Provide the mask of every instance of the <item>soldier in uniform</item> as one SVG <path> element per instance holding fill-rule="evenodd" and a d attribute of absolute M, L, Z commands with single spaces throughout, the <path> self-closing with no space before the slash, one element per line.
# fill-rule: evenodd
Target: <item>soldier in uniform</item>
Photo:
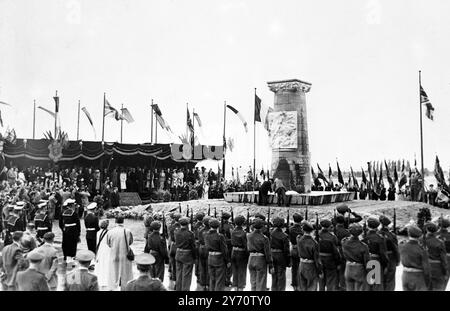
<path fill-rule="evenodd" d="M 299 285 L 301 291 L 316 291 L 318 287 L 318 283 L 319 279 L 323 276 L 322 270 L 322 266 L 320 261 L 319 252 L 319 245 L 315 239 L 312 236 L 313 227 L 310 222 L 304 221 L 302 227 L 304 233 L 303 236 L 297 236 L 297 244 L 298 252 L 300 259 L 299 272 Z"/>
<path fill-rule="evenodd" d="M 374 260 L 379 262 L 382 272 L 380 276 L 381 280 L 381 284 L 369 284 L 369 290 L 374 291 L 383 291 L 384 272 L 387 267 L 389 259 L 388 260 L 387 251 L 386 240 L 377 230 L 380 225 L 380 222 L 378 218 L 374 216 L 370 216 L 367 220 L 367 225 L 369 229 L 366 235 L 363 239 L 363 242 L 367 244 L 369 248 L 370 259 Z"/>
<path fill-rule="evenodd" d="M 289 229 L 289 239 L 291 243 L 291 249 L 290 253 L 291 261 L 291 277 L 292 285 L 295 291 L 299 291 L 298 278 L 298 271 L 300 260 L 298 253 L 297 242 L 297 236 L 303 236 L 303 231 L 301 227 L 301 222 L 303 221 L 303 217 L 298 213 L 294 213 L 293 216 L 294 223 Z"/>
<path fill-rule="evenodd" d="M 253 224 L 254 231 L 248 234 L 247 239 L 247 244 L 250 255 L 248 267 L 250 273 L 251 291 L 267 291 L 267 266 L 271 274 L 274 273 L 272 255 L 270 249 L 270 245 L 268 237 L 263 234 L 261 230 L 265 224 L 263 220 L 256 218 Z"/>
<path fill-rule="evenodd" d="M 167 290 L 160 279 L 151 277 L 151 266 L 155 263 L 155 259 L 152 255 L 147 253 L 143 253 L 135 257 L 135 261 L 139 272 L 139 277 L 135 279 L 128 282 L 126 286 L 125 291 L 165 291 Z"/>
<path fill-rule="evenodd" d="M 430 290 L 439 291 L 445 291 L 446 285 L 446 281 L 448 273 L 448 265 L 445 246 L 444 242 L 436 237 L 436 233 L 438 228 L 436 224 L 430 222 L 425 225 L 427 233 L 425 241 L 425 245 L 428 252 L 429 261 L 430 269 Z"/>
<path fill-rule="evenodd" d="M 14 205 L 10 205 L 9 209 L 12 211 L 10 213 L 6 220 L 6 234 L 4 244 L 5 246 L 10 244 L 13 243 L 11 236 L 13 232 L 20 231 L 25 231 L 25 223 L 21 214 L 21 212 L 23 208 L 23 206 Z"/>
<path fill-rule="evenodd" d="M 221 223 L 216 219 L 211 219 L 209 222 L 210 228 L 209 232 L 205 235 L 205 245 L 208 252 L 208 270 L 210 282 L 209 283 L 209 291 L 223 291 L 226 285 L 226 269 L 231 266 L 229 259 L 225 236 L 217 231 Z"/>
<path fill-rule="evenodd" d="M 207 291 L 209 288 L 208 260 L 208 252 L 206 248 L 205 241 L 205 235 L 209 232 L 210 228 L 209 222 L 212 218 L 209 216 L 205 216 L 202 221 L 203 223 L 203 228 L 202 226 L 198 233 L 199 253 L 198 251 L 199 257 L 199 280 L 198 282 L 200 286 L 200 290 Z"/>
<path fill-rule="evenodd" d="M 444 243 L 446 250 L 447 264 L 448 262 L 447 270 L 450 272 L 450 232 L 448 231 L 448 227 L 450 227 L 450 220 L 447 218 L 441 218 L 440 221 L 440 229 L 437 234 L 437 237 L 444 242 Z M 447 276 L 445 283 L 445 287 L 446 289 L 447 285 L 449 278 L 450 273 Z"/>
<path fill-rule="evenodd" d="M 232 247 L 231 254 L 231 261 L 232 273 L 233 287 L 235 287 L 237 291 L 241 291 L 245 288 L 247 272 L 247 267 L 249 254 L 247 248 L 247 234 L 242 227 L 246 221 L 245 217 L 241 215 L 235 217 L 234 221 L 235 227 L 231 234 L 231 243 Z"/>
<path fill-rule="evenodd" d="M 402 286 L 404 291 L 424 291 L 428 290 L 428 284 L 430 280 L 430 268 L 427 251 L 424 247 L 419 244 L 419 240 L 422 235 L 422 230 L 415 225 L 412 225 L 407 228 L 409 238 L 408 241 L 403 241 L 399 244 L 399 248 L 401 263 L 403 265 Z"/>
<path fill-rule="evenodd" d="M 363 218 L 358 214 L 350 209 L 347 204 L 343 203 L 341 204 L 340 204 L 336 207 L 336 211 L 339 213 L 338 216 L 341 215 L 344 217 L 344 225 L 345 229 L 349 229 L 348 228 L 351 223 L 359 223 Z M 337 216 L 335 220 L 334 218 L 334 222 L 333 225 L 337 226 Z"/>
<path fill-rule="evenodd" d="M 73 257 L 76 255 L 77 245 L 78 241 L 79 243 L 81 229 L 80 225 L 80 221 L 78 215 L 75 210 L 75 200 L 68 198 L 64 203 L 67 208 L 62 214 L 59 221 L 59 225 L 63 232 L 62 241 L 62 247 L 65 261 L 69 257 Z"/>
<path fill-rule="evenodd" d="M 338 240 L 334 233 L 329 231 L 332 225 L 331 221 L 327 219 L 323 219 L 320 223 L 322 229 L 319 235 L 319 247 L 320 251 L 319 255 L 323 266 L 324 278 L 320 280 L 319 285 L 319 290 L 324 291 L 326 287 L 326 291 L 336 291 L 338 288 L 338 267 L 341 261 L 340 256 L 338 249 Z"/>
<path fill-rule="evenodd" d="M 98 216 L 94 212 L 97 206 L 97 202 L 91 202 L 87 207 L 87 212 L 85 216 L 84 220 L 86 231 L 86 239 L 88 250 L 92 251 L 95 255 L 96 252 L 97 240 L 97 233 L 100 229 L 99 224 L 99 220 Z"/>
<path fill-rule="evenodd" d="M 147 242 L 148 236 L 152 231 L 150 228 L 151 223 L 155 220 L 152 216 L 149 215 L 148 214 L 144 220 L 144 225 L 145 229 L 144 234 L 144 238 Z"/>
<path fill-rule="evenodd" d="M 3 248 L 1 253 L 2 265 L 1 270 L 5 275 L 4 279 L 2 278 L 2 282 L 3 290 L 12 291 L 16 290 L 15 276 L 18 269 L 23 260 L 23 251 L 20 242 L 23 235 L 23 231 L 16 231 L 12 233 L 12 243 L 11 243 Z"/>
<path fill-rule="evenodd" d="M 65 285 L 64 287 L 65 291 L 99 291 L 97 276 L 91 273 L 90 273 L 88 269 L 91 263 L 92 259 L 94 259 L 95 255 L 92 251 L 86 250 L 81 250 L 76 253 L 75 258 L 79 265 L 78 267 L 67 274 L 65 280 Z M 74 214 L 78 215 L 74 209 Z"/>
<path fill-rule="evenodd" d="M 282 229 L 284 226 L 284 219 L 280 217 L 276 217 L 273 221 L 273 224 L 275 228 L 271 233 L 270 245 L 273 259 L 274 272 L 272 276 L 272 282 L 271 291 L 285 291 L 286 287 L 286 268 L 290 266 L 290 259 L 289 238 L 287 234 L 282 231 Z"/>
<path fill-rule="evenodd" d="M 261 233 L 263 233 L 266 237 L 270 238 L 270 233 L 268 228 L 270 225 L 269 223 L 267 227 L 266 225 L 261 228 Z M 259 219 L 263 221 L 263 223 L 267 224 L 266 222 L 266 218 L 263 214 L 259 213 L 255 213 L 254 217 L 255 219 Z"/>
<path fill-rule="evenodd" d="M 195 274 L 197 281 L 197 290 L 201 290 L 200 279 L 200 257 L 199 255 L 200 251 L 199 246 L 200 248 L 199 237 L 199 232 L 203 225 L 202 221 L 205 215 L 203 212 L 197 212 L 195 216 L 195 221 L 192 225 L 192 230 L 194 234 L 196 247 L 196 251 L 195 270 Z"/>
<path fill-rule="evenodd" d="M 359 238 L 363 231 L 363 229 L 361 225 L 355 223 L 350 225 L 349 230 L 351 237 L 345 237 L 342 241 L 342 250 L 346 265 L 345 267 L 345 271 L 346 291 L 364 291 L 367 289 L 366 270 L 366 265 L 369 260 L 369 249 L 367 244 L 363 243 Z"/>
<path fill-rule="evenodd" d="M 153 221 L 150 225 L 150 229 L 152 230 L 147 239 L 145 248 L 144 249 L 144 253 L 149 253 L 155 258 L 155 263 L 151 265 L 150 274 L 152 278 L 159 278 L 162 282 L 164 279 L 164 272 L 165 268 L 164 264 L 169 262 L 169 258 L 167 250 L 166 240 L 160 234 L 161 222 L 157 221 Z"/>
<path fill-rule="evenodd" d="M 232 246 L 231 243 L 231 231 L 233 230 L 233 226 L 229 221 L 230 217 L 231 219 L 231 214 L 227 212 L 223 212 L 222 215 L 221 223 L 219 232 L 225 237 L 227 248 L 229 251 L 227 254 L 228 257 L 227 262 L 231 262 L 231 250 Z M 232 273 L 231 266 L 230 266 L 226 268 L 226 273 L 225 286 L 228 287 L 232 285 L 231 281 L 231 277 Z"/>
<path fill-rule="evenodd" d="M 29 267 L 25 271 L 21 271 L 17 273 L 16 280 L 16 286 L 17 290 L 22 291 L 49 291 L 46 277 L 43 273 L 39 271 L 39 267 L 45 256 L 38 251 L 32 251 L 26 255 L 29 262 Z"/>
<path fill-rule="evenodd" d="M 334 233 L 337 238 L 338 242 L 338 249 L 341 256 L 341 260 L 340 264 L 338 268 L 339 278 L 338 285 L 338 289 L 342 291 L 346 289 L 345 274 L 344 276 L 346 266 L 345 257 L 343 256 L 342 247 L 342 243 L 341 243 L 343 239 L 350 236 L 351 235 L 348 229 L 345 228 L 345 220 L 344 216 L 340 214 L 336 216 L 335 220 L 336 224 L 334 229 Z"/>
<path fill-rule="evenodd" d="M 193 265 L 195 258 L 195 241 L 194 234 L 190 231 L 188 227 L 190 222 L 190 219 L 186 217 L 182 217 L 179 221 L 181 228 L 175 232 L 175 239 L 176 253 L 175 257 L 176 263 L 176 291 L 189 291 L 191 286 Z"/>
<path fill-rule="evenodd" d="M 171 214 L 172 222 L 169 226 L 168 230 L 169 232 L 169 268 L 170 278 L 169 287 L 170 289 L 174 289 L 175 284 L 176 280 L 176 263 L 175 258 L 176 252 L 175 235 L 175 231 L 179 229 L 180 228 L 179 219 L 181 218 L 181 214 L 176 212 Z"/>
<path fill-rule="evenodd" d="M 45 233 L 53 231 L 52 230 L 52 224 L 50 219 L 48 216 L 46 208 L 47 204 L 48 203 L 45 202 L 38 204 L 37 209 L 36 216 L 35 214 L 34 222 L 36 229 L 36 237 L 39 243 L 42 244 L 44 243 L 42 239 L 44 238 Z"/>
<path fill-rule="evenodd" d="M 380 222 L 382 226 L 380 230 L 380 234 L 385 238 L 386 242 L 388 261 L 385 271 L 383 281 L 384 279 L 384 291 L 395 291 L 395 278 L 396 268 L 399 264 L 400 260 L 400 256 L 398 250 L 398 243 L 397 236 L 387 228 L 391 222 L 387 216 L 382 215 L 380 218 Z"/>

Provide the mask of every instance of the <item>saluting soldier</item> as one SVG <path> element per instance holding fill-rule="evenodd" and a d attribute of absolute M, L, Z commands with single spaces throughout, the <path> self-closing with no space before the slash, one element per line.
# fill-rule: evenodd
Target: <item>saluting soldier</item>
<path fill-rule="evenodd" d="M 79 242 L 81 229 L 79 217 L 75 210 L 75 200 L 70 198 L 63 203 L 67 208 L 62 214 L 60 218 L 59 224 L 62 229 L 63 233 L 62 240 L 62 247 L 65 260 L 68 257 L 75 257 L 77 248 L 77 243 Z"/>
<path fill-rule="evenodd" d="M 189 291 L 191 286 L 193 266 L 195 258 L 195 241 L 194 234 L 190 231 L 188 227 L 190 222 L 190 219 L 186 217 L 182 217 L 179 221 L 181 228 L 174 233 L 175 237 L 176 255 L 175 254 L 176 266 L 176 291 Z"/>
<path fill-rule="evenodd" d="M 126 286 L 125 291 L 165 291 L 167 290 L 164 286 L 161 280 L 157 278 L 153 278 L 151 275 L 151 268 L 156 259 L 150 254 L 144 253 L 136 256 L 135 260 L 139 273 L 139 277 L 128 282 Z"/>
<path fill-rule="evenodd" d="M 436 237 L 437 225 L 429 221 L 425 226 L 427 233 L 425 241 L 425 245 L 428 252 L 429 263 L 430 267 L 430 290 L 439 291 L 444 291 L 446 287 L 446 281 L 448 273 L 448 265 L 445 246 L 444 242 Z"/>
<path fill-rule="evenodd" d="M 319 245 L 320 253 L 319 253 L 322 265 L 323 265 L 323 271 L 324 277 L 319 282 L 319 290 L 324 291 L 325 289 L 328 291 L 336 291 L 338 288 L 338 267 L 341 261 L 340 256 L 338 249 L 338 240 L 334 233 L 329 231 L 332 225 L 331 221 L 327 219 L 320 220 L 320 225 L 322 228 L 319 235 Z"/>
<path fill-rule="evenodd" d="M 450 227 L 450 220 L 447 218 L 441 218 L 440 221 L 440 229 L 437 234 L 437 237 L 444 242 L 446 250 L 447 264 L 448 262 L 447 270 L 450 272 L 450 232 L 448 231 L 448 227 Z M 445 287 L 443 288 L 446 288 L 448 283 L 450 273 L 449 274 L 448 272 L 445 282 Z"/>
<path fill-rule="evenodd" d="M 312 232 L 314 229 L 311 223 L 304 221 L 302 227 L 304 233 L 303 236 L 297 236 L 297 244 L 298 252 L 300 259 L 299 272 L 299 285 L 301 291 L 316 291 L 318 288 L 318 284 L 319 278 L 323 276 L 322 270 L 322 266 L 320 261 L 319 252 L 319 245 L 316 240 L 312 236 Z"/>
<path fill-rule="evenodd" d="M 176 252 L 175 235 L 175 231 L 179 229 L 180 227 L 179 220 L 182 216 L 179 212 L 175 212 L 170 215 L 172 219 L 172 221 L 168 228 L 169 238 L 169 270 L 170 278 L 169 287 L 170 289 L 174 289 L 175 284 L 176 280 L 176 262 L 175 258 Z"/>
<path fill-rule="evenodd" d="M 231 254 L 231 261 L 232 273 L 233 287 L 235 287 L 237 291 L 243 291 L 246 285 L 247 267 L 249 255 L 247 247 L 247 235 L 246 231 L 242 227 L 246 220 L 244 216 L 238 214 L 234 220 L 235 227 L 231 234 L 231 243 L 232 247 Z"/>
<path fill-rule="evenodd" d="M 334 233 L 336 236 L 338 240 L 338 249 L 341 256 L 341 259 L 340 264 L 338 268 L 339 277 L 338 286 L 339 290 L 345 290 L 346 288 L 345 276 L 344 276 L 346 265 L 345 258 L 342 253 L 342 243 L 341 243 L 343 239 L 350 236 L 351 235 L 348 229 L 345 228 L 345 219 L 343 215 L 340 214 L 336 216 L 335 220 L 336 224 L 334 229 Z"/>
<path fill-rule="evenodd" d="M 164 264 L 169 262 L 169 258 L 167 249 L 166 240 L 160 234 L 161 222 L 157 221 L 153 221 L 149 227 L 152 231 L 147 238 L 146 245 L 144 249 L 144 253 L 150 253 L 154 257 L 155 261 L 151 266 L 150 270 L 150 274 L 152 278 L 158 278 L 162 281 L 164 281 L 164 272 L 165 268 Z"/>
<path fill-rule="evenodd" d="M 369 253 L 371 261 L 372 260 L 378 261 L 380 265 L 381 271 L 380 275 L 381 283 L 373 282 L 373 284 L 369 284 L 369 290 L 374 291 L 383 291 L 384 273 L 387 266 L 389 260 L 387 256 L 387 251 L 386 240 L 377 230 L 380 225 L 380 222 L 377 217 L 372 215 L 367 220 L 367 225 L 369 229 L 366 235 L 363 239 L 363 242 L 367 244 L 369 248 Z"/>
<path fill-rule="evenodd" d="M 267 291 L 267 267 L 272 275 L 274 273 L 272 255 L 270 249 L 269 238 L 262 233 L 262 228 L 265 227 L 265 222 L 260 219 L 255 219 L 253 225 L 253 232 L 249 233 L 247 237 L 247 243 L 250 259 L 249 257 L 248 268 L 250 273 L 251 291 Z"/>
<path fill-rule="evenodd" d="M 75 259 L 80 265 L 75 269 L 74 269 L 66 275 L 64 287 L 65 291 L 99 291 L 98 280 L 95 274 L 90 273 L 88 269 L 91 263 L 92 259 L 94 259 L 95 255 L 92 251 L 86 250 L 81 250 L 76 253 Z M 74 210 L 74 214 L 78 215 Z"/>
<path fill-rule="evenodd" d="M 215 219 L 210 219 L 209 224 L 211 229 L 209 231 L 205 236 L 205 245 L 208 252 L 208 270 L 210 282 L 209 283 L 209 291 L 223 291 L 226 285 L 226 269 L 231 266 L 229 259 L 225 236 L 217 231 L 220 225 L 219 220 Z"/>
<path fill-rule="evenodd" d="M 85 216 L 84 220 L 86 231 L 86 238 L 87 246 L 89 250 L 96 254 L 97 242 L 97 232 L 100 231 L 99 223 L 99 219 L 95 212 L 94 212 L 97 206 L 97 202 L 91 202 L 87 207 L 87 212 Z"/>
<path fill-rule="evenodd" d="M 43 238 L 45 234 L 45 233 L 53 231 L 52 230 L 52 224 L 47 212 L 46 208 L 47 206 L 47 202 L 42 202 L 44 203 L 39 203 L 37 207 L 37 212 L 34 219 L 34 223 L 36 228 L 36 236 L 37 240 L 41 243 L 43 243 Z"/>
<path fill-rule="evenodd" d="M 228 251 L 229 250 L 230 250 L 227 254 L 228 258 L 228 262 L 231 262 L 231 247 L 232 249 L 231 240 L 231 231 L 233 230 L 233 226 L 229 221 L 230 217 L 231 219 L 231 214 L 228 212 L 223 212 L 222 214 L 222 218 L 219 232 L 223 235 L 224 235 Z M 226 267 L 226 273 L 225 286 L 231 286 L 231 278 L 232 274 L 231 265 Z"/>
<path fill-rule="evenodd" d="M 346 291 L 364 291 L 367 289 L 366 268 L 367 263 L 370 259 L 368 246 L 360 240 L 359 236 L 363 233 L 363 229 L 361 225 L 354 223 L 349 226 L 350 237 L 345 237 L 342 241 L 342 246 L 343 256 L 345 259 L 345 271 Z"/>
<path fill-rule="evenodd" d="M 363 218 L 358 214 L 350 209 L 347 204 L 343 203 L 341 204 L 340 204 L 336 207 L 336 211 L 340 214 L 337 215 L 342 215 L 344 218 L 344 225 L 345 229 L 348 229 L 350 224 L 353 223 L 359 223 Z M 336 222 L 332 224 L 336 225 Z M 337 219 L 333 220 L 336 221 Z"/>
<path fill-rule="evenodd" d="M 273 260 L 274 272 L 272 276 L 272 282 L 271 291 L 285 291 L 286 287 L 286 268 L 290 266 L 290 259 L 289 238 L 287 234 L 282 231 L 282 229 L 284 226 L 284 219 L 280 217 L 274 217 L 273 224 L 275 228 L 271 233 L 270 243 L 272 255 Z"/>
<path fill-rule="evenodd" d="M 395 291 L 395 278 L 396 268 L 399 264 L 400 260 L 400 257 L 398 249 L 398 242 L 397 237 L 388 227 L 391 222 L 389 218 L 383 215 L 380 218 L 380 222 L 382 226 L 380 230 L 381 235 L 385 237 L 386 243 L 388 260 L 384 275 L 384 291 Z"/>
<path fill-rule="evenodd" d="M 412 225 L 407 228 L 409 240 L 407 241 L 403 241 L 399 244 L 399 248 L 401 263 L 403 265 L 402 286 L 404 291 L 424 291 L 428 290 L 428 286 L 430 279 L 430 268 L 428 256 L 426 249 L 418 243 L 422 235 L 422 230 L 415 225 Z"/>
<path fill-rule="evenodd" d="M 297 236 L 303 236 L 303 231 L 301 227 L 301 222 L 303 221 L 303 217 L 298 213 L 294 213 L 293 216 L 294 223 L 289 229 L 289 239 L 291 243 L 291 249 L 290 253 L 291 259 L 291 280 L 294 291 L 299 291 L 298 278 L 298 271 L 300 260 L 298 253 L 297 242 Z"/>

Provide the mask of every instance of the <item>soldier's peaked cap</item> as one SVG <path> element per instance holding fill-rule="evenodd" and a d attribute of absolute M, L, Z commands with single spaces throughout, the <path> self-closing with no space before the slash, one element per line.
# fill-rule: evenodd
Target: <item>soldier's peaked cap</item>
<path fill-rule="evenodd" d="M 438 229 L 437 225 L 431 222 L 429 222 L 425 224 L 425 227 L 427 231 L 431 233 L 435 233 Z"/>
<path fill-rule="evenodd" d="M 231 216 L 232 215 L 228 212 L 223 212 L 222 216 L 225 220 L 230 218 Z"/>
<path fill-rule="evenodd" d="M 303 217 L 302 215 L 298 213 L 294 213 L 293 216 L 293 218 L 294 222 L 299 223 L 303 221 Z"/>
<path fill-rule="evenodd" d="M 203 223 L 204 225 L 208 225 L 209 227 L 209 221 L 213 218 L 210 216 L 205 216 L 203 219 Z"/>
<path fill-rule="evenodd" d="M 413 238 L 420 238 L 422 235 L 422 230 L 418 227 L 415 225 L 410 225 L 407 230 L 408 232 L 408 236 L 412 237 Z"/>
<path fill-rule="evenodd" d="M 210 219 L 209 222 L 210 227 L 216 229 L 214 228 L 218 228 L 220 225 L 220 224 L 219 220 L 218 220 L 214 218 L 212 219 Z"/>
<path fill-rule="evenodd" d="M 285 221 L 284 218 L 279 217 L 275 217 L 273 220 L 273 225 L 276 227 L 281 227 L 283 226 Z"/>
<path fill-rule="evenodd" d="M 88 250 L 79 250 L 76 254 L 76 260 L 80 261 L 85 262 L 91 261 L 95 256 L 95 255 L 92 251 Z"/>
<path fill-rule="evenodd" d="M 185 226 L 189 224 L 190 223 L 190 219 L 186 217 L 181 217 L 179 221 L 180 225 Z"/>
<path fill-rule="evenodd" d="M 135 261 L 137 265 L 151 265 L 156 261 L 154 256 L 150 254 L 146 253 L 143 253 L 136 256 L 135 257 Z"/>
<path fill-rule="evenodd" d="M 314 230 L 313 226 L 310 222 L 306 221 L 304 221 L 302 225 L 303 231 L 308 232 L 312 232 Z"/>
<path fill-rule="evenodd" d="M 374 229 L 376 229 L 380 224 L 380 222 L 376 216 L 370 216 L 367 220 L 367 224 L 369 228 Z"/>
<path fill-rule="evenodd" d="M 323 219 L 320 221 L 320 225 L 324 228 L 328 228 L 331 227 L 332 223 L 329 219 Z"/>
<path fill-rule="evenodd" d="M 31 260 L 32 261 L 40 261 L 44 259 L 45 258 L 43 254 L 37 250 L 33 250 L 27 254 L 27 259 Z"/>
<path fill-rule="evenodd" d="M 91 210 L 96 208 L 97 207 L 97 203 L 95 202 L 93 202 L 91 203 L 87 206 L 88 211 L 89 210 Z"/>
<path fill-rule="evenodd" d="M 259 213 L 255 213 L 254 217 L 257 218 L 258 218 L 264 221 L 266 218 L 263 214 Z"/>
<path fill-rule="evenodd" d="M 354 223 L 349 225 L 349 231 L 351 235 L 355 236 L 359 236 L 363 231 L 363 229 L 361 225 L 357 223 Z"/>
<path fill-rule="evenodd" d="M 195 219 L 200 221 L 205 217 L 205 213 L 203 212 L 197 212 L 195 216 Z"/>
<path fill-rule="evenodd" d="M 341 204 L 339 204 L 336 208 L 337 211 L 342 214 L 349 211 L 349 208 L 347 204 L 343 203 Z"/>

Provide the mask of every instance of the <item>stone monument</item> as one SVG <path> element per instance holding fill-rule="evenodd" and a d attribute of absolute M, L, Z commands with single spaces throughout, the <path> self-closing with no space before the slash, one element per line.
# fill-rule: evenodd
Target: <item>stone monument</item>
<path fill-rule="evenodd" d="M 297 79 L 278 81 L 268 82 L 268 87 L 274 94 L 274 110 L 269 113 L 268 118 L 269 137 L 272 150 L 271 177 L 283 179 L 282 180 L 287 189 L 296 191 L 302 193 L 310 193 L 311 185 L 310 155 L 309 150 L 306 107 L 305 94 L 310 91 L 311 84 Z"/>

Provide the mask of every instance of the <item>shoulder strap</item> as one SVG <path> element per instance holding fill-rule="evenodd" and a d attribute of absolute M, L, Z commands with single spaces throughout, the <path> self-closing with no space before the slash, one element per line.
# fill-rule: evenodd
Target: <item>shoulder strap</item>
<path fill-rule="evenodd" d="M 104 230 L 101 234 L 98 242 L 96 248 L 96 250 L 97 252 L 100 245 L 101 242 L 106 235 L 108 231 L 109 230 L 105 229 Z"/>
<path fill-rule="evenodd" d="M 127 248 L 127 252 L 129 250 L 129 246 L 128 241 L 126 234 L 126 230 L 124 227 L 124 235 Z"/>

